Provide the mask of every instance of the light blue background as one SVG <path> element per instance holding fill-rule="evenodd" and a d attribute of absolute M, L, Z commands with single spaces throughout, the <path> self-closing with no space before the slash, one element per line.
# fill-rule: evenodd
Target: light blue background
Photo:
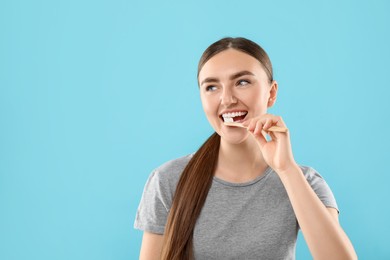
<path fill-rule="evenodd" d="M 341 212 L 340 221 L 353 243 L 361 259 L 390 259 L 389 236 L 390 229 L 389 190 L 389 119 L 390 1 L 384 1 L 127 1 L 123 0 L 89 1 L 39 1 L 1 0 L 0 8 L 0 259 L 138 259 L 142 233 L 133 229 L 134 218 L 144 185 L 151 170 L 166 161 L 195 151 L 212 132 L 202 110 L 197 88 L 196 69 L 199 56 L 208 45 L 224 36 L 245 36 L 261 44 L 270 55 L 279 85 L 278 104 L 269 112 L 282 115 L 291 131 L 294 154 L 299 163 L 313 166 L 326 178 L 338 201 Z M 297 246 L 297 259 L 311 259 L 301 234 Z"/>

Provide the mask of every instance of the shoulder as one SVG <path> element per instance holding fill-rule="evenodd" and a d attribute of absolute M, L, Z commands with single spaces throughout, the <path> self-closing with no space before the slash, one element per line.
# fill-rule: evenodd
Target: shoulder
<path fill-rule="evenodd" d="M 134 225 L 135 228 L 157 234 L 163 234 L 166 221 L 171 207 L 174 194 L 179 179 L 184 169 L 192 157 L 192 153 L 191 154 L 169 161 L 154 169 L 151 173 L 145 185 L 143 194 L 138 208 Z"/>
<path fill-rule="evenodd" d="M 299 165 L 306 179 L 314 191 L 318 196 L 323 203 L 328 207 L 332 207 L 338 209 L 337 203 L 333 193 L 331 189 L 323 177 L 323 176 L 318 173 L 318 171 L 311 167 L 307 166 L 303 166 Z"/>
<path fill-rule="evenodd" d="M 191 159 L 193 155 L 193 153 L 166 162 L 155 169 L 154 172 L 155 172 L 162 177 L 171 176 L 176 175 L 181 173 L 187 165 L 188 163 Z"/>
<path fill-rule="evenodd" d="M 312 182 L 318 180 L 324 181 L 324 179 L 320 173 L 312 167 L 303 165 L 299 165 L 299 166 L 308 182 Z"/>
<path fill-rule="evenodd" d="M 154 169 L 149 177 L 148 182 L 154 183 L 154 186 L 158 186 L 161 189 L 168 193 L 173 194 L 176 188 L 177 183 L 183 171 L 194 154 L 192 153 L 166 162 Z"/>
<path fill-rule="evenodd" d="M 161 165 L 153 170 L 153 173 L 156 177 L 162 181 L 170 181 L 178 179 L 186 166 L 191 159 L 193 155 L 194 154 L 189 154 L 166 162 Z"/>
<path fill-rule="evenodd" d="M 305 178 L 309 183 L 316 180 L 317 179 L 324 180 L 324 179 L 318 172 L 318 171 L 313 168 L 314 167 L 299 164 L 298 165 L 301 170 L 301 171 Z M 277 172 L 272 169 L 272 170 L 275 174 L 273 175 L 277 176 Z"/>

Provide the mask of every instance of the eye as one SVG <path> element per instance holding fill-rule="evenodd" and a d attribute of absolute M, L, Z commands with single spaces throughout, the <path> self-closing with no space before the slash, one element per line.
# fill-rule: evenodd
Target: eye
<path fill-rule="evenodd" d="M 213 85 L 210 85 L 208 86 L 204 89 L 208 92 L 211 92 L 216 90 L 217 88 L 217 87 Z"/>
<path fill-rule="evenodd" d="M 238 86 L 245 86 L 251 83 L 247 80 L 239 80 L 237 83 Z"/>

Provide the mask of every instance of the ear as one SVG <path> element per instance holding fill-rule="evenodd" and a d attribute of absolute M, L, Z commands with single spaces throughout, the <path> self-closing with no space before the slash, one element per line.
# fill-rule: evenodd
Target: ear
<path fill-rule="evenodd" d="M 269 97 L 267 107 L 269 108 L 273 106 L 276 101 L 278 88 L 278 83 L 274 80 L 273 82 L 272 80 L 271 86 L 269 92 Z"/>

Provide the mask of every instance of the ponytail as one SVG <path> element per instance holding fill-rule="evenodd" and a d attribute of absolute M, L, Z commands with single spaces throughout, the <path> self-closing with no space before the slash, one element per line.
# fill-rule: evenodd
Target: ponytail
<path fill-rule="evenodd" d="M 195 225 L 206 199 L 213 180 L 214 172 L 216 168 L 220 143 L 220 137 L 217 133 L 213 133 L 193 156 L 182 173 L 177 185 L 172 204 L 165 229 L 164 240 L 162 251 L 161 259 L 166 260 L 191 260 L 194 258 L 193 253 L 193 234 Z"/>

